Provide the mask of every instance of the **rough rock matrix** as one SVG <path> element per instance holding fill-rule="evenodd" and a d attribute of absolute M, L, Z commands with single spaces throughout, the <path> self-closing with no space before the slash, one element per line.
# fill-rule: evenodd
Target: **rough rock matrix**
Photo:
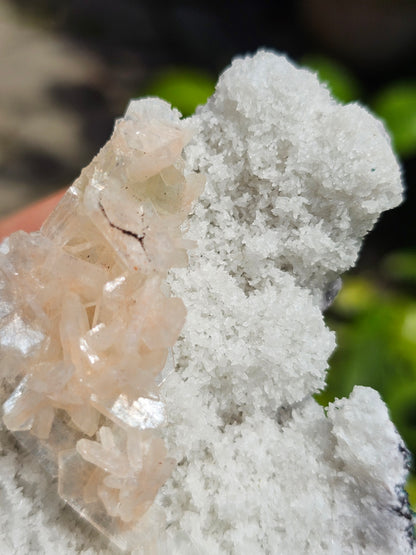
<path fill-rule="evenodd" d="M 189 265 L 168 271 L 172 297 L 183 299 L 188 314 L 181 335 L 172 349 L 175 369 L 156 382 L 165 422 L 140 431 L 162 441 L 167 451 L 165 461 L 177 461 L 151 491 L 155 501 L 139 520 L 141 534 L 136 553 L 203 554 L 413 554 L 412 518 L 403 488 L 407 473 L 407 452 L 378 394 L 370 388 L 356 387 L 348 399 L 338 400 L 325 409 L 315 402 L 312 395 L 324 387 L 327 361 L 336 344 L 333 334 L 324 325 L 321 309 L 331 302 L 339 275 L 355 262 L 363 235 L 372 227 L 380 212 L 399 204 L 402 192 L 400 171 L 382 124 L 357 104 L 342 106 L 334 101 L 312 73 L 298 69 L 281 56 L 262 51 L 251 57 L 235 60 L 220 78 L 214 96 L 183 124 L 172 114 L 177 129 L 192 129 L 193 135 L 183 152 L 183 175 L 205 174 L 207 184 L 186 225 L 186 237 L 198 243 L 189 253 Z M 63 532 L 69 518 L 66 512 L 51 513 L 42 498 L 49 492 L 38 470 L 24 471 L 13 449 L 0 458 L 0 493 L 5 499 L 1 528 L 5 545 L 29 553 L 34 544 L 39 552 L 99 553 L 85 530 Z M 99 448 L 114 454 L 113 440 L 105 425 L 94 439 L 78 439 L 77 455 L 90 461 Z M 118 241 L 122 235 L 118 199 L 123 190 L 118 185 L 111 194 L 112 215 L 98 206 L 95 217 L 109 217 L 106 230 Z M 4 332 L 11 317 L 5 308 L 0 335 L 3 351 L 2 368 L 10 368 L 19 331 Z M 127 244 L 112 245 L 129 268 L 143 230 L 139 221 Z M 116 343 L 119 358 L 125 341 L 137 342 L 141 336 L 120 331 Z M 2 269 L 7 277 L 15 235 L 3 249 Z M 18 348 L 29 351 L 40 340 L 35 327 Z M 67 211 L 64 202 L 50 221 L 57 233 Z M 129 443 L 135 450 L 133 466 L 141 466 L 139 442 L 132 436 Z M 135 282 L 128 291 L 120 291 L 120 303 L 138 294 Z M 60 380 L 66 369 L 59 366 L 43 384 Z M 105 476 L 108 492 L 118 491 L 119 481 Z M 30 253 L 39 234 L 21 239 Z M 128 380 L 135 380 L 136 361 L 128 366 Z M 135 171 L 146 173 L 147 167 L 134 158 Z M 31 298 L 37 311 L 43 297 L 38 293 Z M 3 277 L 2 299 L 6 298 L 9 281 Z M 81 348 L 79 341 L 68 356 L 71 361 Z M 132 105 L 138 110 L 150 101 L 141 101 Z M 32 528 L 29 538 L 18 530 Z M 111 420 L 108 408 L 98 411 Z M 157 152 L 165 164 L 165 148 Z M 21 276 L 29 267 L 22 261 Z M 179 157 L 185 140 L 174 153 Z M 20 279 L 14 273 L 10 287 Z M 5 425 L 9 424 L 6 400 Z M 160 270 L 164 276 L 171 262 Z"/>

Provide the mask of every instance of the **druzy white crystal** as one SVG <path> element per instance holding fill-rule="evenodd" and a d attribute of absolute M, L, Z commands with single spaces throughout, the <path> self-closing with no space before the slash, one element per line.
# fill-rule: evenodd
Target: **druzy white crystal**
<path fill-rule="evenodd" d="M 403 445 L 388 418 L 387 409 L 374 391 L 364 387 L 329 408 L 327 415 L 311 396 L 324 386 L 326 362 L 334 347 L 334 336 L 325 326 L 319 306 L 324 305 L 329 284 L 355 261 L 363 235 L 372 226 L 380 212 L 400 203 L 402 192 L 399 168 L 382 125 L 359 105 L 342 106 L 334 101 L 312 73 L 296 68 L 284 58 L 269 52 L 260 52 L 251 58 L 237 59 L 220 78 L 214 95 L 191 120 L 197 131 L 184 153 L 189 167 L 207 174 L 207 185 L 191 217 L 188 236 L 199 240 L 187 269 L 174 271 L 171 276 L 172 290 L 183 299 L 189 311 L 182 338 L 174 348 L 178 370 L 168 378 L 162 389 L 169 423 L 164 436 L 170 453 L 180 462 L 158 496 L 165 505 L 174 554 L 176 536 L 185 533 L 192 539 L 191 553 L 251 554 L 346 553 L 411 553 L 411 518 L 402 489 L 406 476 Z"/>
<path fill-rule="evenodd" d="M 184 300 L 188 315 L 181 335 L 173 350 L 176 369 L 159 380 L 165 425 L 161 431 L 168 456 L 178 461 L 171 476 L 163 485 L 139 524 L 149 543 L 137 546 L 137 553 L 242 555 L 265 554 L 413 554 L 410 514 L 403 489 L 406 476 L 406 449 L 389 419 L 387 409 L 375 391 L 357 386 L 349 398 L 336 401 L 325 411 L 311 396 L 324 387 L 327 362 L 336 341 L 323 322 L 321 310 L 333 294 L 337 277 L 355 261 L 363 235 L 371 228 L 381 211 L 395 206 L 401 199 L 400 171 L 382 125 L 358 105 L 340 106 L 310 72 L 296 68 L 283 57 L 267 51 L 253 56 L 238 60 L 221 76 L 214 96 L 185 124 L 196 131 L 184 152 L 185 170 L 205 173 L 208 183 L 187 224 L 187 237 L 199 243 L 190 253 L 189 266 L 169 272 L 171 292 Z M 46 488 L 42 484 L 31 498 L 39 510 L 33 515 L 13 475 L 20 466 L 12 451 L 0 460 L 2 482 L 11 510 L 3 513 L 5 545 L 30 551 L 32 540 L 46 552 L 99 552 L 100 546 L 85 547 L 86 532 L 61 534 L 66 515 L 55 521 L 41 500 Z M 112 476 L 105 476 L 105 487 L 122 492 L 122 476 L 141 464 L 133 432 L 117 440 L 127 458 L 111 447 L 115 440 L 104 426 L 95 439 L 82 439 L 78 449 L 90 459 L 112 451 Z M 101 490 L 101 502 L 119 518 L 123 510 L 105 490 Z M 124 193 L 117 188 L 111 196 L 110 220 L 118 218 L 117 199 Z M 101 410 L 123 413 L 124 401 L 120 396 Z M 109 295 L 124 286 L 116 275 L 103 289 Z M 39 528 L 34 541 L 17 532 L 33 524 Z M 104 214 L 93 194 L 90 207 L 102 221 Z M 132 161 L 137 171 L 147 177 L 147 165 Z M 158 422 L 158 404 L 145 432 Z M 120 239 L 114 228 L 108 230 L 108 242 Z M 128 250 L 122 256 L 126 265 L 137 252 Z M 134 233 L 140 237 L 144 227 L 139 218 Z M 59 235 L 62 213 L 52 222 Z M 38 473 L 29 478 L 25 482 L 42 482 Z M 133 104 L 126 116 L 141 106 Z M 51 531 L 50 538 L 43 532 L 46 525 Z M 159 155 L 165 164 L 166 152 Z"/>

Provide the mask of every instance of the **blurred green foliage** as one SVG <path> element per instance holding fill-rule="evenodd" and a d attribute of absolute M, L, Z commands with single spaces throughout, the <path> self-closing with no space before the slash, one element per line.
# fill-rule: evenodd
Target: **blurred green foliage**
<path fill-rule="evenodd" d="M 372 109 L 383 119 L 392 135 L 395 148 L 398 153 L 402 156 L 409 156 L 416 153 L 416 81 L 413 82 L 395 83 L 382 90 L 373 100 L 371 104 Z"/>
<path fill-rule="evenodd" d="M 213 93 L 215 88 L 215 80 L 207 74 L 196 69 L 176 68 L 178 69 L 170 68 L 164 70 L 154 77 L 145 92 L 147 95 L 159 97 L 169 102 L 172 106 L 176 108 L 186 117 L 192 115 L 198 105 L 204 104 Z"/>
<path fill-rule="evenodd" d="M 346 103 L 357 100 L 361 95 L 361 88 L 358 82 L 350 71 L 338 62 L 325 56 L 319 55 L 307 55 L 301 59 L 302 65 L 306 66 L 317 73 L 320 81 L 326 83 L 333 96 L 342 102 Z"/>
<path fill-rule="evenodd" d="M 327 321 L 330 328 L 336 330 L 338 347 L 331 359 L 326 390 L 316 397 L 324 405 L 338 397 L 348 396 L 356 384 L 370 386 L 378 390 L 389 409 L 391 417 L 416 461 L 416 252 L 406 251 L 386 256 L 378 272 L 370 275 L 352 275 L 345 278 L 343 286 L 327 316 Z M 416 507 L 416 477 L 412 476 L 408 487 L 412 502 Z"/>

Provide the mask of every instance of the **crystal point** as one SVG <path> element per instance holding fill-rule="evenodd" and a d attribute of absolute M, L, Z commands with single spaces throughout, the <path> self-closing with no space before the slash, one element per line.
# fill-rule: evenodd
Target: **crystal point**
<path fill-rule="evenodd" d="M 46 458 L 48 469 L 58 464 L 59 492 L 64 499 L 123 549 L 132 548 L 139 543 L 138 522 L 150 508 L 159 489 L 172 472 L 174 461 L 168 455 L 158 431 L 165 418 L 164 407 L 158 396 L 159 385 L 170 347 L 175 343 L 185 320 L 185 307 L 179 298 L 170 298 L 164 283 L 169 268 L 186 264 L 185 243 L 180 228 L 203 184 L 201 176 L 185 175 L 181 152 L 191 135 L 174 111 L 163 101 L 145 99 L 130 104 L 125 118 L 117 121 L 112 137 L 69 190 L 38 233 L 30 235 L 19 232 L 10 237 L 8 251 L 1 255 L 3 272 L 10 276 L 1 281 L 0 345 L 4 353 L 10 352 L 16 361 L 17 372 L 6 369 L 3 379 L 15 385 L 3 401 L 3 422 L 23 443 Z"/>

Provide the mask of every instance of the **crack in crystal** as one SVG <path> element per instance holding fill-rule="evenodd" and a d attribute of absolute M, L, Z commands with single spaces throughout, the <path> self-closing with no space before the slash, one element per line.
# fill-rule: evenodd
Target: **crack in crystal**
<path fill-rule="evenodd" d="M 124 228 L 118 226 L 111 221 L 106 212 L 101 202 L 99 202 L 99 206 L 101 211 L 107 220 L 109 224 L 111 227 L 120 231 L 124 234 L 132 237 L 138 240 L 141 245 L 144 252 L 146 252 L 143 242 L 146 234 L 140 235 L 129 230 L 123 229 Z"/>

